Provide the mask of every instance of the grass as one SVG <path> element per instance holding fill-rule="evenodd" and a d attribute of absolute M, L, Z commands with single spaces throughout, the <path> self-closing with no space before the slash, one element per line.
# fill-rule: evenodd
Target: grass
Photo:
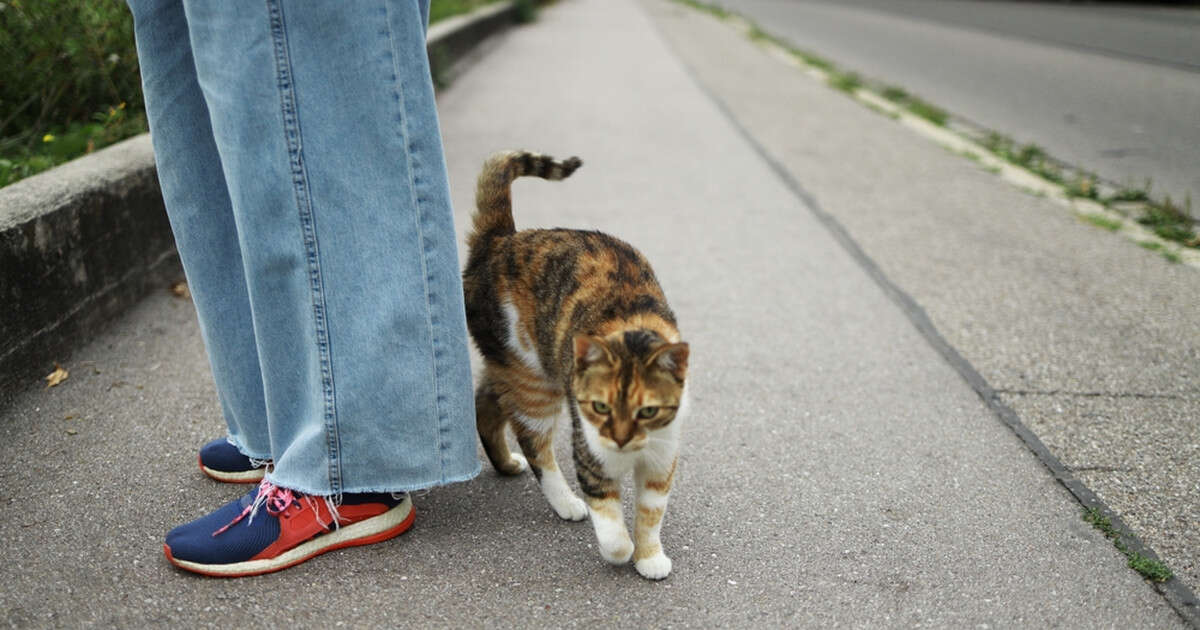
<path fill-rule="evenodd" d="M 496 2 L 498 0 L 431 0 L 429 8 L 430 14 L 429 20 L 431 24 L 454 16 L 468 13 L 482 6 Z"/>
<path fill-rule="evenodd" d="M 1117 231 L 1123 226 L 1123 222 L 1117 219 L 1110 218 L 1102 215 L 1090 214 L 1088 215 L 1083 215 L 1084 220 L 1094 225 L 1110 231 Z"/>
<path fill-rule="evenodd" d="M 835 66 L 831 61 L 813 53 L 796 48 L 788 47 L 789 52 L 790 52 L 806 64 L 812 67 L 828 72 L 835 71 Z"/>
<path fill-rule="evenodd" d="M 20 137 L 0 139 L 0 182 L 1 187 L 41 172 L 129 137 L 145 132 L 148 128 L 144 111 L 129 112 L 124 102 L 104 113 L 97 113 L 90 122 L 74 122 L 65 127 L 54 127 L 31 148 Z"/>
<path fill-rule="evenodd" d="M 676 0 L 676 1 L 696 9 L 706 12 L 723 19 L 731 15 L 728 11 L 720 7 L 695 0 Z"/>
<path fill-rule="evenodd" d="M 1107 203 L 1120 202 L 1145 202 L 1150 200 L 1149 190 L 1151 186 L 1148 179 L 1146 185 L 1141 188 L 1127 186 L 1119 189 L 1104 199 Z"/>
<path fill-rule="evenodd" d="M 983 146 L 996 155 L 1009 162 L 1027 169 L 1052 182 L 1062 184 L 1064 180 L 1061 168 L 1053 162 L 1042 148 L 1035 144 L 1018 145 L 1010 137 L 993 132 L 987 135 L 982 142 Z"/>
<path fill-rule="evenodd" d="M 773 42 L 774 38 L 756 25 L 751 25 L 748 35 L 753 41 L 768 41 Z"/>
<path fill-rule="evenodd" d="M 1068 181 L 1064 186 L 1064 191 L 1068 197 L 1077 198 L 1083 198 L 1095 200 L 1099 200 L 1099 194 L 1097 186 L 1098 179 L 1096 175 L 1090 174 L 1078 173 L 1075 177 Z"/>
<path fill-rule="evenodd" d="M 127 6 L 118 0 L 61 0 L 54 2 L 11 0 L 0 4 L 0 57 L 5 60 L 4 80 L 0 82 L 0 187 L 9 184 L 146 130 L 138 62 L 133 36 L 133 21 Z"/>
<path fill-rule="evenodd" d="M 863 85 L 861 77 L 857 74 L 852 72 L 845 73 L 838 71 L 830 71 L 828 77 L 828 81 L 831 86 L 841 91 L 853 94 L 859 88 Z"/>
<path fill-rule="evenodd" d="M 931 104 L 917 97 L 910 96 L 905 106 L 912 113 L 938 126 L 944 126 L 949 119 L 949 115 L 946 111 Z"/>
<path fill-rule="evenodd" d="M 1168 196 L 1163 202 L 1148 204 L 1144 212 L 1137 220 L 1141 224 L 1149 228 L 1157 235 L 1164 239 L 1178 242 L 1193 247 L 1200 246 L 1194 227 L 1194 223 L 1190 214 L 1190 198 L 1184 207 L 1174 204 Z"/>
<path fill-rule="evenodd" d="M 1107 538 L 1113 541 L 1115 547 L 1126 556 L 1128 566 L 1150 581 L 1159 583 L 1167 581 L 1173 577 L 1172 571 L 1161 562 L 1146 557 L 1136 552 L 1131 551 L 1124 542 L 1122 533 L 1113 526 L 1110 519 L 1102 514 L 1099 509 L 1094 507 L 1085 509 L 1083 513 L 1083 519 L 1097 529 Z"/>
<path fill-rule="evenodd" d="M 894 86 L 886 86 L 881 93 L 882 97 L 894 103 L 902 104 L 910 97 L 905 89 Z"/>

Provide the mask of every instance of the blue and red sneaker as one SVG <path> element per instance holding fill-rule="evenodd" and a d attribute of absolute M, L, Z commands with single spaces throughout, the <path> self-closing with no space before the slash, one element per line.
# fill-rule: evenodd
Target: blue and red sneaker
<path fill-rule="evenodd" d="M 216 480 L 229 483 L 257 483 L 262 480 L 271 463 L 270 460 L 262 460 L 251 458 L 243 454 L 232 444 L 222 437 L 204 445 L 200 450 L 198 459 L 201 470 L 208 476 Z"/>
<path fill-rule="evenodd" d="M 197 520 L 175 528 L 167 534 L 164 549 L 167 559 L 181 569 L 216 577 L 242 577 L 277 571 L 300 563 L 321 553 L 345 547 L 380 542 L 396 536 L 410 528 L 415 516 L 410 498 L 405 494 L 380 493 L 343 495 L 341 504 L 335 507 L 325 497 L 306 495 L 276 486 L 264 479 L 260 485 L 246 495 Z"/>

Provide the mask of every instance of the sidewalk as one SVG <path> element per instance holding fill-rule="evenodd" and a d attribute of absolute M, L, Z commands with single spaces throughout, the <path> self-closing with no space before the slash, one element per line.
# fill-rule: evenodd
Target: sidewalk
<path fill-rule="evenodd" d="M 1166 264 L 1160 255 L 1084 222 L 1060 205 L 1003 183 L 975 163 L 866 108 L 846 108 L 846 96 L 773 57 L 738 33 L 706 15 L 661 3 L 647 3 L 675 52 L 748 137 L 801 191 L 801 195 L 845 230 L 887 280 L 907 294 L 951 348 L 952 362 L 982 377 L 973 385 L 1003 415 L 1020 420 L 1061 463 L 1055 470 L 1084 497 L 1094 491 L 1172 568 L 1182 583 L 1200 591 L 1200 310 L 1194 307 L 1200 291 L 1200 272 L 1184 265 Z M 1200 625 L 1200 612 L 1193 607 L 1192 622 Z"/>
<path fill-rule="evenodd" d="M 664 583 L 645 582 L 631 567 L 610 568 L 598 557 L 588 523 L 562 523 L 550 512 L 531 477 L 500 479 L 487 466 L 479 479 L 417 496 L 415 528 L 395 541 L 326 555 L 279 574 L 229 582 L 198 578 L 171 569 L 160 555 L 165 530 L 240 493 L 202 479 L 195 466 L 195 448 L 222 429 L 191 305 L 164 292 L 145 301 L 105 335 L 76 354 L 67 383 L 21 394 L 0 423 L 4 546 L 0 551 L 0 620 L 12 626 L 141 626 L 464 627 L 708 626 L 1179 627 L 1182 620 L 1103 537 L 1080 519 L 1079 506 L 934 349 L 691 78 L 643 6 L 629 0 L 565 0 L 541 12 L 540 21 L 505 35 L 488 56 L 458 77 L 439 101 L 459 230 L 467 225 L 475 176 L 484 157 L 496 149 L 520 147 L 584 159 L 584 168 L 561 184 L 522 180 L 514 192 L 517 225 L 601 228 L 634 243 L 652 260 L 693 350 L 690 373 L 694 409 L 662 538 L 675 570 Z M 828 128 L 859 120 L 857 104 L 826 109 Z M 734 43 L 712 37 L 713 53 L 735 55 Z"/>

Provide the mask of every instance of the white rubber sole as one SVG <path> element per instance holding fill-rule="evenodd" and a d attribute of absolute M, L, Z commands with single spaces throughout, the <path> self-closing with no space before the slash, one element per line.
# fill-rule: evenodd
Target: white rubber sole
<path fill-rule="evenodd" d="M 260 481 L 264 478 L 266 471 L 266 467 L 240 472 L 234 472 L 220 471 L 201 465 L 201 468 L 205 475 L 218 481 L 229 483 L 254 483 Z"/>

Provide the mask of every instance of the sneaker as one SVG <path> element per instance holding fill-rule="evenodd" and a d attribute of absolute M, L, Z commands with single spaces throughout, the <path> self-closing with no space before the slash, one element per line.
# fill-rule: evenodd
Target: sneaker
<path fill-rule="evenodd" d="M 343 495 L 342 503 L 334 509 L 325 497 L 306 495 L 279 487 L 264 479 L 260 485 L 246 495 L 195 521 L 175 528 L 167 534 L 164 549 L 167 559 L 173 564 L 185 570 L 216 577 L 242 577 L 277 571 L 300 563 L 321 553 L 345 547 L 380 542 L 401 534 L 412 525 L 415 515 L 408 494 L 375 493 Z"/>
<path fill-rule="evenodd" d="M 201 448 L 198 459 L 201 470 L 208 476 L 216 480 L 229 483 L 257 483 L 262 480 L 271 463 L 270 460 L 259 460 L 244 455 L 232 444 L 222 437 L 206 444 Z"/>

